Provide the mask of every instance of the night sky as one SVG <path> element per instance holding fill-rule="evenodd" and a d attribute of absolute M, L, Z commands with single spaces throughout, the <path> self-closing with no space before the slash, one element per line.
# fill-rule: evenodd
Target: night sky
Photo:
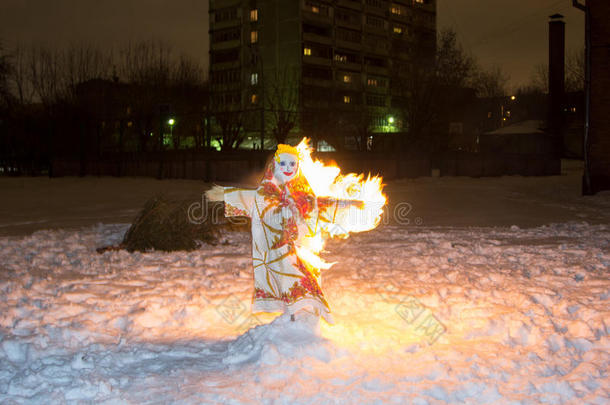
<path fill-rule="evenodd" d="M 173 46 L 176 54 L 186 53 L 207 66 L 208 40 L 208 27 L 207 0 L 0 0 L 0 40 L 6 48 L 18 42 L 28 44 L 33 42 L 61 46 L 72 43 L 91 42 L 106 46 L 119 46 L 130 40 L 159 39 Z M 457 32 L 465 49 L 473 53 L 484 67 L 499 65 L 510 77 L 511 86 L 525 84 L 530 80 L 535 66 L 547 61 L 547 24 L 549 15 L 559 12 L 566 17 L 566 42 L 567 52 L 576 51 L 584 46 L 584 13 L 572 7 L 572 0 L 438 0 L 438 29 L 450 27 Z"/>

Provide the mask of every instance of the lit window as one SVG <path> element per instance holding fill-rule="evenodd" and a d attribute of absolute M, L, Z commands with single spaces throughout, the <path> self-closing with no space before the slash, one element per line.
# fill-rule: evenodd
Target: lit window
<path fill-rule="evenodd" d="M 252 30 L 251 33 L 250 37 L 251 43 L 257 43 L 258 41 L 258 31 L 256 30 Z"/>
<path fill-rule="evenodd" d="M 391 13 L 397 15 L 401 15 L 401 10 L 399 6 L 392 6 L 391 9 Z"/>
<path fill-rule="evenodd" d="M 343 101 L 346 105 L 347 104 L 351 103 L 351 97 L 349 96 L 343 96 Z"/>
<path fill-rule="evenodd" d="M 250 21 L 258 21 L 258 10 L 256 9 L 252 9 L 250 12 Z"/>
<path fill-rule="evenodd" d="M 367 79 L 367 83 L 369 86 L 373 86 L 377 87 L 378 86 L 378 82 L 377 79 L 372 78 L 368 78 L 370 79 Z"/>
<path fill-rule="evenodd" d="M 252 73 L 251 76 L 251 85 L 257 85 L 258 81 L 258 73 Z"/>
<path fill-rule="evenodd" d="M 346 55 L 336 54 L 335 55 L 335 60 L 339 62 L 347 62 L 347 57 Z"/>
<path fill-rule="evenodd" d="M 314 13 L 319 13 L 320 11 L 319 7 L 317 6 L 313 6 L 312 4 L 311 9 L 311 11 Z"/>
<path fill-rule="evenodd" d="M 258 95 L 256 94 L 252 94 L 250 100 L 252 105 L 253 104 L 257 104 L 258 100 Z"/>
<path fill-rule="evenodd" d="M 425 0 L 415 0 L 415 3 L 422 4 L 426 3 L 425 2 Z"/>
<path fill-rule="evenodd" d="M 309 48 L 305 47 L 303 51 L 304 55 L 309 56 L 311 56 L 311 50 L 312 52 L 311 48 Z"/>
<path fill-rule="evenodd" d="M 402 27 L 394 26 L 393 28 L 393 32 L 397 34 L 402 34 L 403 30 Z"/>
<path fill-rule="evenodd" d="M 343 75 L 342 78 L 343 82 L 346 83 L 350 83 L 351 81 L 351 76 L 349 75 Z"/>

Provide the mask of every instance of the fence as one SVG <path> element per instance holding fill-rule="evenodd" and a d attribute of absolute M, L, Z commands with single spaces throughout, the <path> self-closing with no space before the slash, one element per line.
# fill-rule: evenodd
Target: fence
<path fill-rule="evenodd" d="M 57 177 L 83 175 L 106 176 L 140 176 L 162 178 L 199 179 L 205 181 L 226 181 L 255 182 L 259 177 L 271 155 L 270 151 L 238 151 L 229 153 L 182 151 L 169 151 L 162 153 L 128 153 L 107 155 L 100 158 L 90 158 L 86 160 L 59 158 L 52 161 L 52 175 Z M 397 155 L 374 153 L 361 153 L 327 152 L 314 155 L 325 162 L 334 161 L 341 167 L 343 173 L 349 172 L 378 174 L 389 180 L 397 178 L 410 178 L 430 176 L 433 169 L 438 169 L 441 176 L 465 176 L 476 177 L 510 175 L 535 176 L 560 174 L 560 158 L 540 154 L 526 154 L 447 152 L 441 154 L 404 157 Z"/>

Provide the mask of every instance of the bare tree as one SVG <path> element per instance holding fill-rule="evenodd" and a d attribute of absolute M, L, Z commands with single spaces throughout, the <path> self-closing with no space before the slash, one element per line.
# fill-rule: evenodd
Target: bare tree
<path fill-rule="evenodd" d="M 105 53 L 99 49 L 87 44 L 81 44 L 72 47 L 59 54 L 61 62 L 60 78 L 67 94 L 71 97 L 77 85 L 81 84 L 93 79 L 107 79 L 110 75 L 112 63 L 112 57 L 110 53 Z"/>
<path fill-rule="evenodd" d="M 61 56 L 60 51 L 48 49 L 40 46 L 31 48 L 28 62 L 29 78 L 35 91 L 35 97 L 39 99 L 44 105 L 49 106 L 54 104 L 60 100 L 64 94 L 65 90 L 61 86 Z"/>
<path fill-rule="evenodd" d="M 36 91 L 31 79 L 31 70 L 30 72 L 31 59 L 33 55 L 32 48 L 24 48 L 23 46 L 19 46 L 14 49 L 12 61 L 13 61 L 12 68 L 10 72 L 9 79 L 11 89 L 16 98 L 19 105 L 24 105 L 31 104 L 34 100 Z"/>
<path fill-rule="evenodd" d="M 477 66 L 475 59 L 464 50 L 457 40 L 457 34 L 452 30 L 445 30 L 440 33 L 438 41 L 436 54 L 434 71 L 436 80 L 440 86 L 451 87 L 466 87 L 472 84 L 472 81 L 476 72 Z"/>
<path fill-rule="evenodd" d="M 0 42 L 0 107 L 8 107 L 12 102 L 13 97 L 10 91 L 9 83 L 10 81 L 10 76 L 13 69 L 12 62 L 9 55 L 5 52 L 3 47 Z"/>
<path fill-rule="evenodd" d="M 414 66 L 407 71 L 398 71 L 393 73 L 393 77 L 399 78 L 392 85 L 393 96 L 401 111 L 407 132 L 407 136 L 402 138 L 403 148 L 417 148 L 422 147 L 426 140 L 430 127 L 430 123 L 434 121 L 438 113 L 438 108 L 434 101 L 438 99 L 438 94 L 439 90 L 436 85 L 434 78 L 434 72 L 425 67 Z"/>
<path fill-rule="evenodd" d="M 372 113 L 367 108 L 364 104 L 360 104 L 354 111 L 349 114 L 348 119 L 348 126 L 351 130 L 353 140 L 357 150 L 359 151 L 363 151 L 367 150 L 367 141 L 372 134 L 374 129 Z"/>
<path fill-rule="evenodd" d="M 566 92 L 570 92 L 583 91 L 585 83 L 585 49 L 580 49 L 582 50 L 569 52 L 566 58 L 565 73 L 565 88 Z"/>
<path fill-rule="evenodd" d="M 496 66 L 488 70 L 480 70 L 474 75 L 473 82 L 473 86 L 475 89 L 478 97 L 485 98 L 497 98 L 506 96 L 506 86 L 508 81 L 508 77 L 504 73 L 501 68 Z"/>
<path fill-rule="evenodd" d="M 152 144 L 155 149 L 163 149 L 164 134 L 169 111 L 162 113 L 161 109 L 163 105 L 168 105 L 169 91 L 172 71 L 171 48 L 162 42 L 148 41 L 143 41 L 136 43 L 130 43 L 118 52 L 117 69 L 117 77 L 129 84 L 126 97 L 127 103 L 130 107 L 129 118 L 134 121 L 138 141 L 139 149 L 144 151 L 149 149 L 151 142 L 150 133 L 156 133 L 156 138 Z"/>
<path fill-rule="evenodd" d="M 570 52 L 565 59 L 565 91 L 568 92 L 582 91 L 584 89 L 585 73 L 585 53 L 583 48 L 582 50 Z M 543 93 L 548 94 L 549 90 L 549 85 L 548 64 L 543 63 L 535 66 L 528 87 L 530 88 L 534 88 Z"/>
<path fill-rule="evenodd" d="M 439 35 L 434 63 L 415 63 L 408 67 L 400 66 L 398 72 L 394 72 L 393 76 L 399 78 L 392 86 L 393 95 L 400 105 L 408 136 L 403 139 L 403 146 L 410 146 L 439 149 L 446 147 L 448 133 L 446 126 L 452 111 L 463 102 L 464 88 L 478 88 L 481 93 L 502 92 L 504 77 L 499 68 L 488 72 L 481 71 L 476 61 L 458 42 L 456 33 L 451 30 L 444 30 Z"/>
<path fill-rule="evenodd" d="M 548 94 L 549 88 L 548 64 L 543 63 L 535 65 L 530 79 L 530 84 L 526 87 L 534 88 L 543 93 Z"/>
<path fill-rule="evenodd" d="M 118 73 L 119 77 L 130 83 L 137 84 L 143 84 L 168 85 L 171 78 L 171 60 L 172 48 L 162 42 L 154 41 L 142 41 L 135 44 L 131 43 L 119 51 Z"/>
<path fill-rule="evenodd" d="M 267 116 L 266 122 L 277 143 L 284 143 L 291 130 L 296 126 L 298 118 L 298 106 L 299 98 L 298 75 L 296 70 L 286 67 L 275 69 L 273 76 L 264 78 L 265 94 L 265 112 Z"/>
<path fill-rule="evenodd" d="M 199 86 L 203 84 L 205 80 L 202 67 L 191 59 L 184 55 L 182 55 L 173 65 L 171 71 L 171 84 L 175 87 L 184 87 Z"/>
<path fill-rule="evenodd" d="M 221 146 L 221 150 L 225 151 L 239 148 L 239 147 L 244 140 L 243 124 L 244 112 L 238 109 L 228 110 L 216 112 L 214 116 L 221 129 L 221 134 L 219 138 L 217 138 Z"/>
<path fill-rule="evenodd" d="M 195 148 L 199 148 L 203 146 L 203 137 L 205 129 L 205 115 L 207 114 L 208 94 L 207 84 L 205 81 L 203 70 L 200 65 L 183 55 L 181 58 L 173 63 L 171 73 L 170 93 L 169 97 L 178 118 L 176 126 L 173 130 L 174 140 L 174 147 L 182 147 L 186 134 L 192 134 Z"/>

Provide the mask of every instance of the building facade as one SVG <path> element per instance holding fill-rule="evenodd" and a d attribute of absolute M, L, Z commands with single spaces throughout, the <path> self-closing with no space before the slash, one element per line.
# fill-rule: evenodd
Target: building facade
<path fill-rule="evenodd" d="M 400 113 L 405 92 L 397 90 L 400 79 L 411 72 L 415 65 L 422 66 L 433 61 L 436 44 L 436 0 L 291 0 L 210 0 L 210 82 L 212 111 L 227 111 L 237 115 L 252 143 L 269 147 L 289 133 L 298 136 L 305 135 L 341 147 L 363 148 L 373 135 L 405 130 Z"/>
<path fill-rule="evenodd" d="M 607 23 L 610 13 L 610 4 L 606 1 L 596 0 L 586 2 L 590 20 L 590 85 L 591 89 L 590 96 L 590 113 L 589 134 L 586 146 L 588 155 L 587 169 L 589 179 L 585 178 L 586 184 L 583 191 L 587 194 L 591 194 L 610 189 L 610 113 L 609 115 L 610 105 L 610 27 Z"/>

